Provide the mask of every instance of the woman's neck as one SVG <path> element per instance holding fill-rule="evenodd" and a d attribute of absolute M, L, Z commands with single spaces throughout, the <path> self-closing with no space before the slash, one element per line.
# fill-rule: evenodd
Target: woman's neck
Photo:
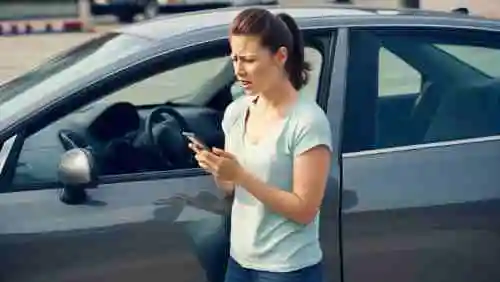
<path fill-rule="evenodd" d="M 278 84 L 274 87 L 269 88 L 267 91 L 260 93 L 258 99 L 258 103 L 261 104 L 264 109 L 274 110 L 280 112 L 285 109 L 297 99 L 298 95 L 296 90 L 288 80 L 286 82 Z"/>

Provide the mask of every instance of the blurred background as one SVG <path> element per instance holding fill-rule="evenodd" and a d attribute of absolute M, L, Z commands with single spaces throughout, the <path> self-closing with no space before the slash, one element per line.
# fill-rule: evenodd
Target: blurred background
<path fill-rule="evenodd" d="M 295 5 L 324 4 L 346 5 L 360 7 L 391 8 L 410 8 L 430 10 L 449 11 L 459 8 L 466 8 L 465 12 L 471 15 L 500 19 L 500 0 L 0 0 L 0 83 L 7 81 L 32 68 L 48 58 L 64 50 L 105 32 L 127 24 L 156 17 L 163 14 L 181 13 L 189 11 L 232 6 L 262 5 L 277 4 L 285 6 Z"/>

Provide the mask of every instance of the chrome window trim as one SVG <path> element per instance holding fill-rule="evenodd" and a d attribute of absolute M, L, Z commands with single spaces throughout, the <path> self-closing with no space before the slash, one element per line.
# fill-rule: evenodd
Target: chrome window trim
<path fill-rule="evenodd" d="M 426 23 L 418 22 L 407 23 L 401 22 L 392 22 L 373 23 L 374 20 L 358 23 L 350 22 L 344 23 L 338 19 L 332 19 L 332 23 L 326 24 L 322 23 L 314 24 L 301 28 L 301 30 L 313 30 L 313 31 L 325 29 L 340 28 L 371 28 L 369 29 L 378 28 L 405 27 L 410 28 L 441 28 L 449 30 L 464 30 L 477 31 L 496 32 L 500 32 L 500 25 L 498 27 L 480 26 L 457 25 L 449 24 Z M 479 21 L 475 20 L 470 22 L 477 23 L 484 23 L 483 21 Z M 498 22 L 495 24 L 500 24 L 500 20 Z M 348 18 L 347 18 L 347 20 L 353 20 Z"/>
<path fill-rule="evenodd" d="M 343 153 L 342 156 L 344 158 L 352 158 L 364 156 L 378 155 L 396 152 L 401 152 L 433 148 L 446 147 L 460 145 L 472 144 L 489 142 L 500 141 L 500 135 L 494 135 L 496 136 L 479 137 L 448 141 L 442 141 L 430 143 L 404 146 L 385 148 L 361 151 L 357 152 Z"/>

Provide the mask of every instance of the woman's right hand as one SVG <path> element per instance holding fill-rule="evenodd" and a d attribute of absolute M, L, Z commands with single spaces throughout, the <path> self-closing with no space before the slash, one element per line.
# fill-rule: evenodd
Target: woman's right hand
<path fill-rule="evenodd" d="M 234 189 L 235 187 L 234 183 L 230 181 L 226 181 L 221 179 L 216 175 L 207 169 L 207 168 L 204 164 L 199 162 L 198 164 L 199 166 L 212 174 L 216 183 L 218 187 L 224 191 L 227 195 L 231 195 L 234 193 Z M 203 153 L 203 148 L 197 144 L 193 143 L 189 143 L 189 147 L 195 154 L 199 154 Z"/>

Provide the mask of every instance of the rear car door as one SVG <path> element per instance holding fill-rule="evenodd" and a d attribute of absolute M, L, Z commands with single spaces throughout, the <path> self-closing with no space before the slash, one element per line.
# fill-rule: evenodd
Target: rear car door
<path fill-rule="evenodd" d="M 141 155 L 134 156 L 130 147 L 124 147 L 124 142 L 104 145 L 97 141 L 126 127 L 129 122 L 130 104 L 136 109 L 141 119 L 141 128 L 154 107 L 165 105 L 172 106 L 185 116 L 191 127 L 211 144 L 220 146 L 220 120 L 225 107 L 239 92 L 231 93 L 235 88 L 230 59 L 227 55 L 227 39 L 195 44 L 170 54 L 159 56 L 110 76 L 104 76 L 102 81 L 83 90 L 89 99 L 70 99 L 64 107 L 75 108 L 67 115 L 61 115 L 65 108 L 54 108 L 53 112 L 30 121 L 4 143 L 0 151 L 1 186 L 0 201 L 0 259 L 2 268 L 0 280 L 21 282 L 34 281 L 158 281 L 213 282 L 223 281 L 224 270 L 228 255 L 228 227 L 230 201 L 216 187 L 211 176 L 194 167 L 155 169 L 155 165 L 141 167 L 142 162 L 149 164 Z M 95 180 L 88 183 L 88 200 L 78 204 L 68 204 L 60 200 L 65 191 L 61 183 L 69 179 L 60 178 L 61 168 L 76 164 L 81 165 L 82 158 L 68 158 L 67 145 L 85 143 L 78 137 L 82 124 L 88 123 L 88 117 L 100 117 L 99 110 L 117 104 L 125 111 L 113 118 L 102 121 L 100 125 L 83 135 L 96 142 L 90 147 L 95 148 L 114 146 L 116 153 L 111 161 L 113 168 L 101 166 Z M 316 100 L 326 109 L 329 90 L 331 64 L 334 37 L 331 32 L 313 33 L 306 32 L 306 57 L 313 67 L 309 85 L 302 91 L 304 95 Z M 322 212 L 325 255 L 332 270 L 339 262 L 337 234 L 338 181 L 333 176 L 331 197 Z M 167 146 L 173 146 L 174 139 L 168 139 Z M 95 154 L 96 163 L 100 160 L 100 154 Z M 207 115 L 197 118 L 199 113 Z M 127 133 L 121 141 L 127 140 Z"/>
<path fill-rule="evenodd" d="M 345 282 L 366 281 L 500 281 L 500 269 L 497 264 L 500 258 L 500 151 L 500 31 L 461 28 L 417 27 L 394 27 L 353 28 L 350 33 L 349 59 L 342 150 L 343 182 L 342 219 L 342 243 Z"/>

